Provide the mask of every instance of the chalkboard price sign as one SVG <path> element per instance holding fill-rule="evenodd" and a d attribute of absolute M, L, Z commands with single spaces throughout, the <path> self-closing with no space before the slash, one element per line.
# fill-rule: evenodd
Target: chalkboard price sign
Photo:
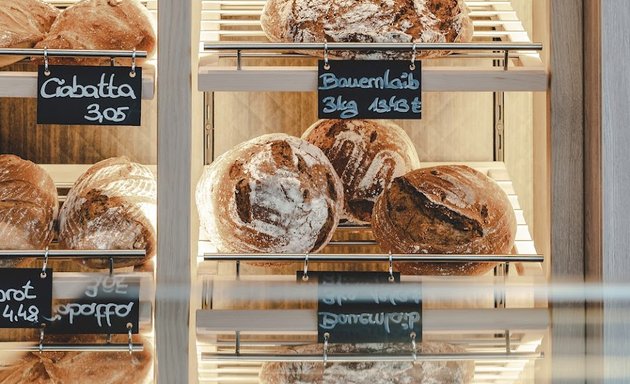
<path fill-rule="evenodd" d="M 132 333 L 138 333 L 139 323 L 139 297 L 140 285 L 137 278 L 112 275 L 114 276 L 98 276 L 84 286 L 82 296 L 75 300 L 65 300 L 54 305 L 52 317 L 48 318 L 46 332 L 53 334 L 125 334 L 129 332 L 128 324 L 131 324 Z"/>
<path fill-rule="evenodd" d="M 43 66 L 39 66 L 38 73 L 38 91 L 37 120 L 38 124 L 137 126 L 141 125 L 142 68 L 136 67 L 134 76 L 131 76 L 132 67 L 70 66 L 49 66 L 50 74 L 46 75 Z"/>
<path fill-rule="evenodd" d="M 334 118 L 343 119 L 421 119 L 422 113 L 422 97 L 421 62 L 415 62 L 415 68 L 411 70 L 411 61 L 374 60 L 358 61 L 329 61 L 330 68 L 326 70 L 324 61 L 319 61 L 318 80 L 318 94 L 319 118 L 328 119 Z"/>
<path fill-rule="evenodd" d="M 0 328 L 39 328 L 44 318 L 50 316 L 52 301 L 52 270 L 47 268 L 45 277 L 41 276 L 42 269 L 18 269 L 2 268 L 0 271 Z"/>
<path fill-rule="evenodd" d="M 411 341 L 411 334 L 415 332 L 417 341 L 421 341 L 422 329 L 422 304 L 420 283 L 400 283 L 400 274 L 395 274 L 394 282 L 389 282 L 389 273 L 373 272 L 309 272 L 309 281 L 314 278 L 318 281 L 318 340 L 323 343 L 325 333 L 329 334 L 329 343 L 402 343 Z"/>

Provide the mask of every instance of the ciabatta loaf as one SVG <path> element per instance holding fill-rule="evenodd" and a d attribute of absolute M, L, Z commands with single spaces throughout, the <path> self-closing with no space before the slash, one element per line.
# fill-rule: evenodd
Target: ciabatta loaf
<path fill-rule="evenodd" d="M 60 10 L 40 0 L 0 0 L 0 48 L 32 48 L 35 44 L 43 39 L 58 15 Z M 21 60 L 24 57 L 18 56 L 0 56 L 0 67 L 8 65 Z"/>
<path fill-rule="evenodd" d="M 156 35 L 153 17 L 142 3 L 137 0 L 83 0 L 65 9 L 57 18 L 45 39 L 37 44 L 37 48 L 104 50 L 139 50 L 147 51 L 150 58 L 155 53 L 156 45 Z M 96 58 L 50 58 L 50 64 L 108 65 L 111 60 L 107 57 Z M 131 59 L 116 59 L 116 63 L 128 65 Z"/>

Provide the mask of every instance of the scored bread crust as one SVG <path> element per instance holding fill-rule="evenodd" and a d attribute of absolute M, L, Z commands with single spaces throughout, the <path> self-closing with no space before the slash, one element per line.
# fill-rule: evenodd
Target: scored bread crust
<path fill-rule="evenodd" d="M 60 232 L 59 239 L 61 247 L 72 249 L 96 249 L 103 250 L 126 249 L 146 249 L 146 256 L 142 258 L 119 260 L 114 262 L 114 267 L 121 267 L 141 264 L 156 255 L 157 184 L 153 173 L 145 166 L 132 162 L 127 157 L 117 157 L 101 161 L 90 168 L 77 180 L 67 196 L 59 216 Z M 94 268 L 108 268 L 109 260 L 90 259 L 82 262 Z"/>
<path fill-rule="evenodd" d="M 294 253 L 317 252 L 328 243 L 337 225 L 342 207 L 343 191 L 341 183 L 328 159 L 320 149 L 301 139 L 283 134 L 268 134 L 240 144 L 218 158 L 205 169 L 196 189 L 196 200 L 201 223 L 212 244 L 221 252 L 248 253 Z"/>
<path fill-rule="evenodd" d="M 65 9 L 57 18 L 45 39 L 36 44 L 36 48 L 63 49 L 112 50 L 129 50 L 148 51 L 148 59 L 155 53 L 156 43 L 155 21 L 145 6 L 139 0 L 83 0 Z M 52 64 L 109 65 L 111 60 L 107 57 L 97 58 L 82 58 L 78 57 L 68 58 L 53 57 L 48 61 Z M 120 65 L 127 65 L 131 64 L 131 59 L 116 58 L 116 63 Z"/>
<path fill-rule="evenodd" d="M 35 44 L 43 39 L 60 12 L 57 8 L 39 0 L 0 0 L 0 48 L 32 48 Z M 23 56 L 0 56 L 0 67 L 12 64 L 23 59 Z"/>
<path fill-rule="evenodd" d="M 57 217 L 58 205 L 57 190 L 51 177 L 38 165 L 13 155 L 0 155 L 0 249 L 11 250 L 17 250 L 34 249 L 43 250 L 49 245 L 53 238 L 54 232 L 54 221 Z M 6 267 L 16 265 L 20 260 L 16 259 L 8 260 L 0 260 L 0 267 Z"/>
<path fill-rule="evenodd" d="M 492 180 L 485 175 L 467 166 L 461 165 L 448 165 L 415 170 L 394 180 L 391 185 L 380 197 L 373 212 L 372 223 L 374 236 L 385 252 L 401 254 L 511 254 L 516 232 L 516 221 L 512 206 L 505 192 Z M 450 275 L 472 275 L 483 274 L 492 268 L 496 263 L 393 263 L 401 273 L 409 274 Z"/>
<path fill-rule="evenodd" d="M 322 0 L 267 0 L 261 18 L 261 25 L 269 40 L 276 42 L 316 43 L 331 42 L 363 42 L 386 43 L 394 42 L 407 43 L 413 42 L 426 43 L 469 42 L 472 38 L 473 26 L 464 0 L 340 0 L 336 1 Z M 347 59 L 372 59 L 405 58 L 410 57 L 410 52 L 392 51 L 371 52 L 367 51 L 332 51 L 329 56 Z M 447 53 L 439 51 L 423 51 L 418 53 L 417 58 L 441 56 Z M 304 53 L 322 56 L 322 52 L 306 51 Z"/>
<path fill-rule="evenodd" d="M 0 370 L 0 384 L 84 384 L 88 383 L 109 384 L 142 384 L 151 382 L 150 373 L 153 361 L 152 346 L 147 339 L 141 336 L 134 336 L 141 338 L 135 342 L 141 342 L 144 346 L 143 351 L 131 353 L 119 352 L 30 352 L 23 355 L 8 366 Z M 86 335 L 78 336 L 47 336 L 46 340 L 53 343 L 72 344 L 105 343 L 104 337 L 90 336 Z M 126 343 L 126 336 L 113 336 L 113 342 Z"/>
<path fill-rule="evenodd" d="M 260 384 L 359 384 L 378 383 L 401 384 L 466 384 L 471 383 L 474 375 L 474 363 L 470 361 L 424 361 L 420 359 L 416 362 L 364 362 L 342 363 L 328 363 L 324 370 L 324 363 L 314 362 L 272 362 L 263 364 L 259 376 Z M 331 344 L 328 349 L 328 355 L 341 354 L 399 354 L 410 349 L 410 345 L 399 345 L 367 344 L 361 345 L 339 344 Z M 416 351 L 418 355 L 427 354 L 439 354 L 466 353 L 463 348 L 443 343 L 431 343 L 418 343 Z M 323 345 L 307 345 L 287 348 L 281 354 L 297 355 L 310 354 L 323 355 Z"/>
<path fill-rule="evenodd" d="M 367 223 L 371 221 L 372 210 L 377 198 L 395 177 L 401 176 L 420 166 L 418 155 L 411 140 L 402 128 L 390 121 L 384 120 L 334 120 L 320 120 L 305 131 L 302 137 L 322 150 L 331 162 L 344 185 L 344 209 L 342 217 L 356 223 Z"/>

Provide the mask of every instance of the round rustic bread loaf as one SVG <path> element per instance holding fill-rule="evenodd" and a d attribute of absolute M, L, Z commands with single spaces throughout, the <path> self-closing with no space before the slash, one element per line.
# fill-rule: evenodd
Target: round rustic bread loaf
<path fill-rule="evenodd" d="M 52 179 L 41 167 L 31 162 L 12 155 L 0 155 L 0 249 L 11 250 L 35 249 L 42 250 L 46 248 L 52 240 L 54 232 L 53 225 L 57 216 L 58 206 L 57 191 Z M 0 260 L 0 267 L 8 267 L 16 265 L 20 260 L 15 259 Z"/>
<path fill-rule="evenodd" d="M 420 359 L 416 362 L 364 362 L 342 363 L 329 363 L 324 370 L 324 363 L 304 362 L 273 362 L 263 364 L 259 376 L 260 384 L 369 384 L 373 383 L 404 384 L 410 383 L 419 384 L 467 384 L 472 382 L 474 374 L 474 363 L 470 361 L 424 361 Z M 399 354 L 409 350 L 409 345 L 398 345 L 366 344 L 362 345 L 334 344 L 329 346 L 328 354 Z M 465 350 L 460 347 L 442 343 L 418 343 L 417 348 L 417 354 L 436 354 L 465 353 Z M 284 354 L 312 354 L 323 355 L 323 345 L 307 345 L 287 348 Z"/>
<path fill-rule="evenodd" d="M 312 43 L 335 42 L 399 42 L 404 43 L 417 42 L 428 43 L 467 42 L 472 39 L 473 25 L 463 0 L 363 0 L 341 1 L 317 0 L 267 0 L 261 18 L 262 27 L 268 38 L 274 42 L 297 42 Z M 332 57 L 370 59 L 399 58 L 410 58 L 411 52 L 395 51 L 340 51 L 330 53 Z M 426 51 L 418 53 L 418 58 L 442 55 L 446 52 Z M 308 51 L 308 54 L 322 55 L 322 52 Z"/>
<path fill-rule="evenodd" d="M 392 122 L 383 120 L 320 120 L 311 126 L 301 137 L 323 150 L 341 179 L 344 189 L 344 207 L 342 218 L 358 223 L 370 223 L 372 211 L 377 198 L 395 177 L 401 176 L 420 166 L 419 160 L 414 145 L 404 130 Z"/>
<path fill-rule="evenodd" d="M 219 251 L 239 253 L 296 253 L 317 252 L 327 244 L 336 228 L 342 207 L 343 191 L 341 183 L 328 159 L 320 149 L 301 139 L 283 134 L 268 134 L 243 143 L 222 155 L 206 168 L 197 186 L 196 199 L 201 222 L 211 241 Z"/>
<path fill-rule="evenodd" d="M 461 165 L 450 165 L 415 170 L 394 180 L 377 201 L 373 214 L 372 223 L 374 236 L 385 251 L 401 254 L 511 254 L 516 231 L 516 219 L 508 197 L 496 183 L 485 175 L 467 166 Z M 473 275 L 485 273 L 496 264 L 490 263 L 394 263 L 397 269 L 406 274 L 451 275 Z"/>
<path fill-rule="evenodd" d="M 60 228 L 59 241 L 61 247 L 72 249 L 124 250 L 143 249 L 147 252 L 143 258 L 118 260 L 113 263 L 116 268 L 141 264 L 156 255 L 157 185 L 155 177 L 148 168 L 140 164 L 132 162 L 127 157 L 117 157 L 104 160 L 92 166 L 77 180 L 68 194 L 59 216 Z M 82 261 L 92 268 L 106 268 L 110 265 L 108 259 L 91 259 Z"/>

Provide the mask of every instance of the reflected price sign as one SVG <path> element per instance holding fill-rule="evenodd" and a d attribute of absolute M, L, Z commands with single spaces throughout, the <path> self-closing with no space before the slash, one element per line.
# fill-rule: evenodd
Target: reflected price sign
<path fill-rule="evenodd" d="M 422 292 L 420 283 L 400 283 L 400 274 L 396 273 L 392 282 L 388 273 L 376 272 L 309 272 L 309 281 L 317 281 L 318 287 L 318 339 L 320 343 L 324 341 L 325 335 L 329 334 L 329 343 L 409 343 L 413 332 L 416 336 L 416 341 L 422 341 Z M 302 274 L 298 273 L 298 282 Z"/>
<path fill-rule="evenodd" d="M 0 271 L 0 328 L 39 328 L 44 321 L 44 318 L 49 317 L 51 312 L 52 298 L 52 269 L 47 269 L 44 276 L 41 269 L 22 269 L 2 268 Z"/>
<path fill-rule="evenodd" d="M 49 66 L 49 74 L 45 73 L 44 66 L 38 66 L 37 124 L 128 126 L 141 126 L 142 68 L 137 67 L 133 73 L 131 67 L 71 66 Z"/>
<path fill-rule="evenodd" d="M 318 117 L 324 119 L 422 119 L 422 88 L 421 61 L 416 61 L 413 67 L 410 61 L 390 60 L 353 60 L 351 61 L 329 61 L 330 68 L 326 70 L 324 61 L 319 61 L 318 76 Z"/>
<path fill-rule="evenodd" d="M 140 283 L 137 277 L 118 275 L 98 275 L 78 288 L 81 292 L 76 299 L 66 300 L 60 300 L 54 303 L 51 317 L 46 319 L 46 332 L 53 334 L 127 334 L 130 328 L 134 334 L 139 332 L 139 301 Z"/>

